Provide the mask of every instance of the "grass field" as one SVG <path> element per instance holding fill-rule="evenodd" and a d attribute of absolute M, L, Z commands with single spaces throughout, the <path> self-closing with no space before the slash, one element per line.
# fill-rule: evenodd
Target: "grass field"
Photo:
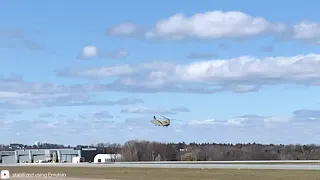
<path fill-rule="evenodd" d="M 5 169 L 9 170 L 11 175 L 14 173 L 65 173 L 67 176 L 66 180 L 73 177 L 84 178 L 110 179 L 127 180 L 259 180 L 320 180 L 320 171 L 315 171 L 311 170 L 307 171 L 287 170 L 235 170 L 225 169 L 221 170 L 217 169 L 170 169 L 148 168 L 107 168 L 103 167 L 99 168 L 93 167 L 9 167 Z M 30 179 L 29 177 L 24 179 Z"/>

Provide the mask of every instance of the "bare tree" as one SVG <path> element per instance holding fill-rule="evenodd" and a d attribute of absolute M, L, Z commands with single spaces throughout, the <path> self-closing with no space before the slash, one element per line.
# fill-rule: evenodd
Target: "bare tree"
<path fill-rule="evenodd" d="M 132 140 L 127 142 L 126 142 L 123 147 L 122 150 L 122 154 L 123 160 L 128 161 L 136 161 L 140 160 L 138 158 L 138 149 L 136 145 L 136 141 Z"/>

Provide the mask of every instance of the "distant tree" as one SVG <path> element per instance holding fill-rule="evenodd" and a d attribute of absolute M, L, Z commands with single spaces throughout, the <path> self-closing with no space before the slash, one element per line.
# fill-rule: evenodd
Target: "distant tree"
<path fill-rule="evenodd" d="M 96 147 L 101 148 L 105 147 L 105 144 L 103 143 L 97 143 Z"/>

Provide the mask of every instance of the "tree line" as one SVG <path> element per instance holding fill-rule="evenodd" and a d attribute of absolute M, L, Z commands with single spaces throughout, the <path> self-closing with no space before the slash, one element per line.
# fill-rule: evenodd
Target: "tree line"
<path fill-rule="evenodd" d="M 188 144 L 184 142 L 174 143 L 164 143 L 151 141 L 135 140 L 130 140 L 123 144 L 113 143 L 101 143 L 89 145 L 78 145 L 74 147 L 48 143 L 44 143 L 39 146 L 18 144 L 0 145 L 0 151 L 20 149 L 44 149 L 53 148 L 57 149 L 64 148 L 68 148 L 81 149 L 85 147 L 95 147 L 103 151 L 103 153 L 112 154 L 122 154 L 122 161 L 230 161 L 253 160 L 320 160 L 320 146 L 315 144 L 304 145 L 296 144 L 282 145 L 284 144 L 267 144 L 249 143 L 243 144 L 239 143 L 235 144 L 203 143 L 190 143 Z"/>
<path fill-rule="evenodd" d="M 284 145 L 250 143 L 244 144 L 229 144 L 207 143 L 191 143 L 187 144 L 183 142 L 177 143 L 166 143 L 135 140 L 130 140 L 123 144 L 98 143 L 96 147 L 104 149 L 104 153 L 113 154 L 122 154 L 122 161 L 230 161 L 253 160 L 320 160 L 320 146 L 315 144 L 305 145 L 296 144 Z"/>

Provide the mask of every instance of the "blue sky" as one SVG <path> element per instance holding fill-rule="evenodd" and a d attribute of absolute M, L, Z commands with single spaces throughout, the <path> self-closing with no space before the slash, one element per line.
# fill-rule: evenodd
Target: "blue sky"
<path fill-rule="evenodd" d="M 162 141 L 230 142 L 291 143 L 319 143 L 320 135 L 317 130 L 320 118 L 319 102 L 320 66 L 320 18 L 317 14 L 318 1 L 303 2 L 275 1 L 217 1 L 187 2 L 178 0 L 157 2 L 112 0 L 108 1 L 45 1 L 36 0 L 32 3 L 12 0 L 0 2 L 0 58 L 1 66 L 0 89 L 0 135 L 7 138 L 1 143 L 17 142 L 30 144 L 37 141 L 67 144 L 88 144 L 102 142 L 122 142 L 132 139 L 140 139 Z M 174 121 L 169 128 L 154 127 L 149 121 L 155 115 L 162 115 L 182 121 Z"/>

